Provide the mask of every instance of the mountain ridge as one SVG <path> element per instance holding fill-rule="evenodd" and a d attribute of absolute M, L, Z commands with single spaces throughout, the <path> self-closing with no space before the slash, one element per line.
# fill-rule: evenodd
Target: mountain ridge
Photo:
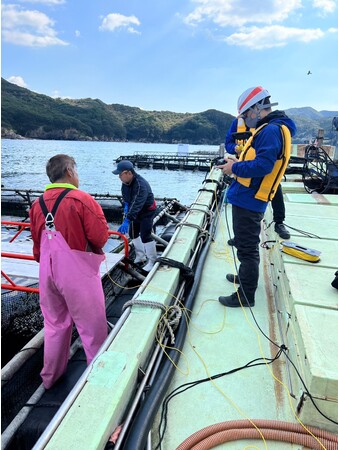
<path fill-rule="evenodd" d="M 5 138 L 23 138 L 69 140 L 123 141 L 167 143 L 181 143 L 218 145 L 224 141 L 226 132 L 234 119 L 233 115 L 215 109 L 211 109 L 198 113 L 179 113 L 168 111 L 147 111 L 135 106 L 130 106 L 119 104 L 106 104 L 102 100 L 89 98 L 79 99 L 70 99 L 52 98 L 46 95 L 37 93 L 13 84 L 2 78 L 1 82 L 2 104 L 2 113 L 1 136 Z M 310 140 L 316 136 L 319 128 L 324 128 L 325 138 L 337 137 L 332 132 L 332 118 L 338 115 L 338 111 L 317 111 L 310 106 L 300 108 L 291 108 L 285 111 L 296 123 L 298 131 L 292 142 L 302 143 Z"/>

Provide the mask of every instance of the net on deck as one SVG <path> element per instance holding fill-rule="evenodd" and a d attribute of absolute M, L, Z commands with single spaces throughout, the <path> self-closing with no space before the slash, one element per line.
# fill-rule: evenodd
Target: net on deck
<path fill-rule="evenodd" d="M 16 291 L 6 291 L 1 294 L 1 320 L 2 342 L 2 366 L 4 366 L 12 356 L 38 332 L 43 328 L 43 319 L 39 304 L 39 294 Z M 39 287 L 35 283 L 29 287 Z"/>

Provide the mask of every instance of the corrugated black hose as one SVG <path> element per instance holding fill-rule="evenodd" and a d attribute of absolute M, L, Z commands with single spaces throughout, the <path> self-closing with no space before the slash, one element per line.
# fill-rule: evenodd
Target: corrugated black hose
<path fill-rule="evenodd" d="M 155 416 L 161 404 L 176 369 L 176 366 L 180 357 L 180 353 L 176 350 L 169 350 L 169 357 L 165 358 L 152 385 L 138 411 L 131 425 L 123 447 L 124 450 L 144 450 L 149 432 L 153 424 Z M 188 314 L 193 308 L 194 301 L 201 277 L 204 263 L 208 253 L 209 247 L 214 237 L 215 224 L 220 216 L 216 213 L 210 227 L 211 233 L 202 250 L 196 266 L 194 281 L 188 294 L 185 303 L 186 313 Z M 175 338 L 175 348 L 181 350 L 184 344 L 187 328 L 187 320 L 182 320 L 178 328 Z M 222 205 L 226 191 L 225 189 L 219 203 Z"/>

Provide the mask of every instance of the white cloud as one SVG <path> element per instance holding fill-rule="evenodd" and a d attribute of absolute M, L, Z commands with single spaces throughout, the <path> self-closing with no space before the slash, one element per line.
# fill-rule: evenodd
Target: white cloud
<path fill-rule="evenodd" d="M 127 27 L 127 31 L 130 33 L 138 34 L 142 34 L 140 32 L 132 27 Z"/>
<path fill-rule="evenodd" d="M 127 31 L 131 33 L 141 33 L 132 26 L 133 25 L 139 26 L 141 24 L 139 20 L 136 16 L 125 16 L 121 14 L 117 13 L 111 13 L 104 17 L 100 26 L 100 30 L 105 31 L 114 31 L 118 29 L 123 28 L 127 29 Z"/>
<path fill-rule="evenodd" d="M 65 3 L 65 0 L 18 0 L 19 2 L 24 3 L 38 3 L 48 5 L 60 5 Z"/>
<path fill-rule="evenodd" d="M 42 47 L 54 45 L 68 45 L 68 43 L 58 38 L 57 33 L 54 28 L 54 21 L 42 12 L 34 10 L 27 10 L 23 9 L 17 5 L 3 5 L 2 10 L 2 35 L 5 42 L 11 43 L 17 45 L 36 47 Z"/>
<path fill-rule="evenodd" d="M 287 44 L 293 42 L 303 42 L 305 43 L 322 38 L 325 34 L 319 29 L 305 29 L 291 28 L 274 25 L 275 26 L 259 27 L 252 27 L 244 28 L 240 31 L 229 36 L 224 39 L 228 44 L 248 47 L 252 49 L 260 49 L 285 46 Z"/>
<path fill-rule="evenodd" d="M 266 2 L 259 0 L 192 0 L 199 5 L 193 12 L 188 15 L 185 19 L 186 23 L 193 25 L 199 24 L 203 21 L 210 21 L 221 27 L 232 26 L 232 27 L 241 26 L 250 23 L 260 23 L 271 24 L 274 22 L 281 22 L 287 19 L 293 13 L 302 6 L 301 0 L 273 0 Z"/>
<path fill-rule="evenodd" d="M 81 35 L 80 31 L 79 30 L 75 30 L 75 35 L 76 37 L 80 37 Z"/>
<path fill-rule="evenodd" d="M 306 29 L 296 28 L 286 25 L 287 21 L 304 15 L 311 7 L 320 10 L 321 15 L 332 13 L 336 7 L 336 0 L 312 0 L 311 4 L 303 0 L 271 0 L 267 2 L 260 0 L 191 0 L 195 5 L 194 10 L 184 19 L 185 23 L 196 27 L 204 25 L 208 28 L 208 33 L 220 37 L 223 28 L 228 35 L 222 39 L 230 45 L 244 46 L 254 49 L 260 49 L 284 46 L 292 42 L 308 42 L 322 38 L 325 33 L 319 29 Z M 284 26 L 280 24 L 284 21 Z"/>
<path fill-rule="evenodd" d="M 27 88 L 27 85 L 24 80 L 21 76 L 12 76 L 7 79 L 11 84 L 12 83 L 24 88 Z"/>
<path fill-rule="evenodd" d="M 56 90 L 54 90 L 51 95 L 51 97 L 55 99 L 59 99 L 63 100 L 70 99 L 71 101 L 72 97 L 68 96 L 62 96 L 60 95 L 60 91 Z"/>
<path fill-rule="evenodd" d="M 334 0 L 313 0 L 313 7 L 320 10 L 325 16 L 325 14 L 329 14 L 334 12 L 336 8 L 336 1 Z"/>

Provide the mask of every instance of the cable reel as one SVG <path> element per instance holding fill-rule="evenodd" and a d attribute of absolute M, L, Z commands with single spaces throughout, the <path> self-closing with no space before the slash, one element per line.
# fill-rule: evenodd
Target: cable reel
<path fill-rule="evenodd" d="M 309 193 L 316 192 L 320 194 L 328 193 L 329 192 L 334 193 L 334 191 L 338 190 L 338 164 L 333 161 L 325 150 L 321 147 L 312 144 L 305 147 L 304 162 L 302 174 L 302 182 L 303 180 L 305 190 Z"/>

